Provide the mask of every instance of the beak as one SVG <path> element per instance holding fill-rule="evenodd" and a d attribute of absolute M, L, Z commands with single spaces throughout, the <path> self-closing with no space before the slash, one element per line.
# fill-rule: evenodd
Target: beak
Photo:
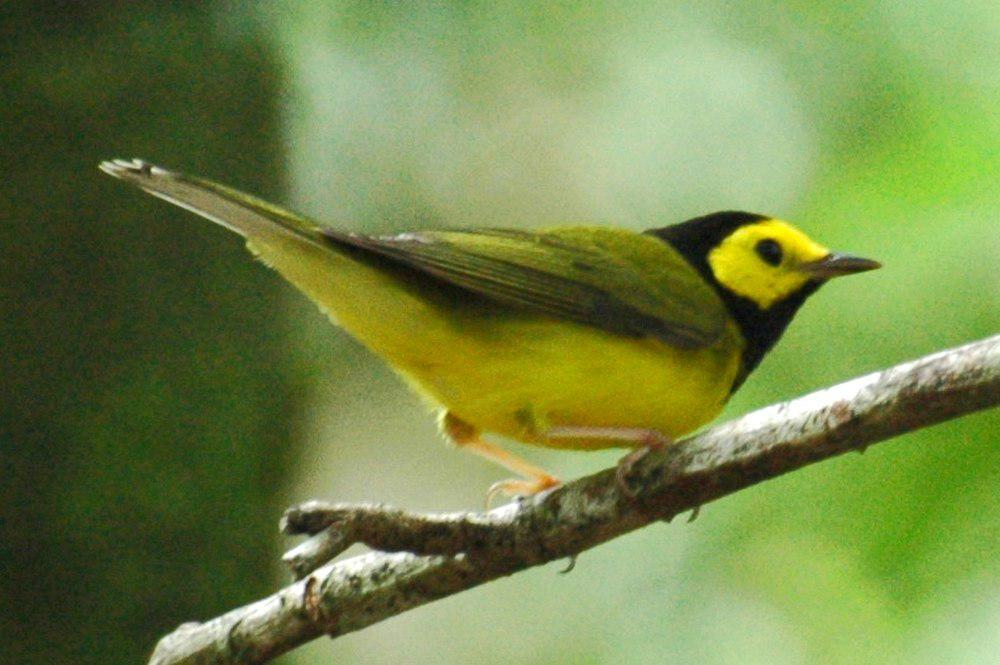
<path fill-rule="evenodd" d="M 873 260 L 845 254 L 832 253 L 820 259 L 800 265 L 798 269 L 815 279 L 825 279 L 878 269 L 883 264 Z"/>

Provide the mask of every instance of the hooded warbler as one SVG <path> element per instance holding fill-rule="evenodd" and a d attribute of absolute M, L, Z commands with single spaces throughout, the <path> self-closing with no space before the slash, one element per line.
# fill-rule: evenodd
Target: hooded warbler
<path fill-rule="evenodd" d="M 375 236 L 336 230 L 221 184 L 161 169 L 141 160 L 102 162 L 101 170 L 242 235 L 251 251 L 312 299 L 330 318 L 384 360 L 439 412 L 441 432 L 452 442 L 504 466 L 523 477 L 496 483 L 490 492 L 533 493 L 559 483 L 552 475 L 480 438 L 486 432 L 527 443 L 569 449 L 632 448 L 638 451 L 664 445 L 710 421 L 776 342 L 803 302 L 830 278 L 879 268 L 875 261 L 829 251 L 786 222 L 749 212 L 720 212 L 640 233 L 616 228 L 573 226 L 529 231 L 499 228 L 421 231 Z"/>

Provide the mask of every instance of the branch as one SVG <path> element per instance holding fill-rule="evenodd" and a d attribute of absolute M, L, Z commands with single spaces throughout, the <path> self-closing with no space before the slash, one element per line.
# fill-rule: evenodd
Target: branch
<path fill-rule="evenodd" d="M 268 597 L 203 623 L 186 623 L 158 643 L 150 662 L 157 665 L 188 663 L 262 663 L 323 634 L 335 636 L 358 630 L 420 605 L 533 566 L 570 556 L 658 520 L 663 520 L 749 486 L 816 462 L 919 428 L 1000 404 L 1000 340 L 998 336 L 921 358 L 749 414 L 639 459 L 631 468 L 624 484 L 612 468 L 487 513 L 417 514 L 379 505 L 333 506 L 314 502 L 291 509 L 281 521 L 286 532 L 317 534 L 286 555 L 286 561 L 302 579 Z M 325 563 L 357 541 L 381 550 L 333 563 Z"/>

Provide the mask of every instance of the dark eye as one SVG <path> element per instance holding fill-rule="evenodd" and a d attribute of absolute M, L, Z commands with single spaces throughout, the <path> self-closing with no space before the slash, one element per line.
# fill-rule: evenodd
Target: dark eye
<path fill-rule="evenodd" d="M 780 264 L 782 260 L 783 254 L 781 247 L 774 239 L 763 239 L 756 244 L 755 249 L 756 253 L 768 264 L 776 266 Z"/>

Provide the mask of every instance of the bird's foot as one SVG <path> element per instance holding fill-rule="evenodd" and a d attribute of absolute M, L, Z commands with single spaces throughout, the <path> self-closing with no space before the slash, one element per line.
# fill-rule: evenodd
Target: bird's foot
<path fill-rule="evenodd" d="M 498 496 L 517 497 L 527 497 L 557 486 L 561 485 L 562 481 L 551 475 L 545 474 L 526 479 L 507 479 L 493 483 L 488 490 L 486 496 L 486 509 L 489 510 L 494 498 Z"/>
<path fill-rule="evenodd" d="M 619 460 L 616 470 L 616 481 L 619 488 L 626 497 L 633 499 L 637 496 L 637 491 L 630 486 L 630 481 L 636 464 L 652 452 L 663 450 L 672 443 L 671 439 L 654 430 L 646 430 L 640 446 L 631 451 Z"/>
<path fill-rule="evenodd" d="M 488 511 L 494 498 L 499 495 L 514 497 L 530 496 L 545 490 L 563 484 L 560 480 L 538 467 L 499 447 L 480 438 L 479 431 L 473 426 L 455 416 L 449 412 L 444 412 L 439 424 L 443 433 L 459 447 L 465 449 L 515 472 L 524 477 L 495 482 L 487 491 L 485 504 Z"/>

